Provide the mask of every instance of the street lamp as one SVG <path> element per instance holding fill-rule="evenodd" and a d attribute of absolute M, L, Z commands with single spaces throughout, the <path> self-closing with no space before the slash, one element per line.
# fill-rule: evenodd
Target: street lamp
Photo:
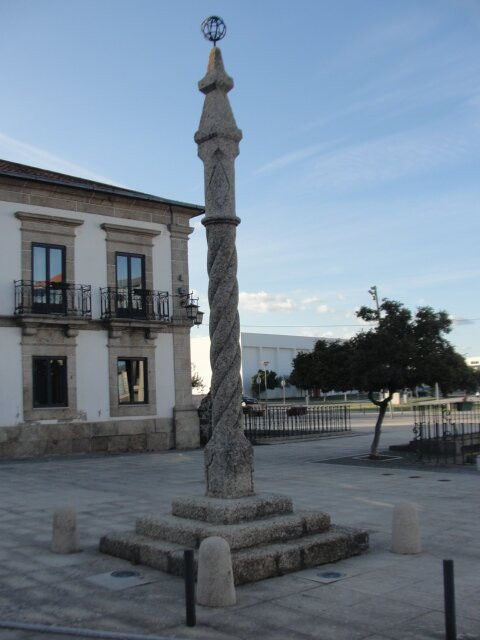
<path fill-rule="evenodd" d="M 286 382 L 284 377 L 282 377 L 280 383 L 282 388 L 283 398 L 283 403 L 285 406 L 285 390 Z"/>
<path fill-rule="evenodd" d="M 269 361 L 263 361 L 264 374 L 265 390 L 265 401 L 267 404 L 268 400 L 268 396 L 267 379 L 267 367 L 269 363 Z"/>
<path fill-rule="evenodd" d="M 377 286 L 373 285 L 368 291 L 376 305 L 377 315 L 377 316 L 380 321 L 380 309 L 379 305 L 378 296 Z"/>
<path fill-rule="evenodd" d="M 262 380 L 260 375 L 257 375 L 256 381 L 258 386 L 258 397 L 260 401 L 260 396 L 261 390 L 260 386 L 261 384 L 261 380 Z"/>
<path fill-rule="evenodd" d="M 180 304 L 185 310 L 187 318 L 192 321 L 194 325 L 199 326 L 202 324 L 203 320 L 204 312 L 199 310 L 199 299 L 193 297 L 193 292 L 188 293 L 188 291 L 183 288 L 178 288 L 178 294 L 180 298 Z"/>

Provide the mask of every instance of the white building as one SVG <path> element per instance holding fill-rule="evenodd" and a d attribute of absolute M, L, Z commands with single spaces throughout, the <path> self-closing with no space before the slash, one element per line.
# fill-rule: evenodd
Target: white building
<path fill-rule="evenodd" d="M 192 402 L 190 368 L 190 331 L 196 308 L 189 296 L 187 245 L 191 218 L 204 212 L 201 207 L 0 160 L 0 242 L 2 261 L 0 276 L 0 346 L 3 365 L 0 372 L 0 456 L 25 456 L 58 453 L 97 451 L 152 450 L 198 446 L 198 417 Z"/>
<path fill-rule="evenodd" d="M 320 338 L 312 337 L 271 334 L 247 333 L 242 332 L 240 337 L 242 362 L 241 372 L 244 395 L 252 396 L 251 381 L 252 376 L 264 368 L 263 363 L 268 361 L 267 370 L 274 370 L 278 375 L 287 378 L 291 373 L 293 368 L 293 360 L 298 354 L 313 351 L 315 344 Z M 209 357 L 210 341 L 208 337 L 198 337 L 193 334 L 191 342 L 192 361 L 204 384 L 203 393 L 207 393 L 210 387 L 211 371 Z M 286 387 L 286 397 L 302 397 L 306 392 L 295 387 Z M 283 393 L 281 388 L 273 390 L 268 390 L 268 398 L 281 398 Z M 262 399 L 264 396 L 264 385 L 262 382 L 261 389 Z M 330 338 L 322 338 L 323 340 L 334 341 Z"/>
<path fill-rule="evenodd" d="M 471 367 L 476 371 L 480 370 L 480 356 L 474 357 L 476 356 L 472 357 L 466 357 L 465 360 L 467 365 Z"/>
<path fill-rule="evenodd" d="M 319 338 L 313 337 L 269 334 L 247 333 L 241 333 L 242 370 L 243 390 L 245 395 L 252 395 L 251 378 L 260 370 L 264 370 L 264 362 L 269 362 L 266 366 L 267 370 L 273 370 L 280 376 L 288 377 L 293 370 L 293 360 L 298 354 L 313 351 L 315 344 Z M 286 395 L 291 397 L 303 395 L 302 391 L 294 387 L 286 388 Z M 268 398 L 282 398 L 282 389 L 268 390 Z M 264 385 L 260 390 L 264 392 Z"/>

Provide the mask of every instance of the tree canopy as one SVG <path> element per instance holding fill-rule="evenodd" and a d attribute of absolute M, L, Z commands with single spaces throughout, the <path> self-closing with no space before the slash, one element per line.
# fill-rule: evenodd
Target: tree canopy
<path fill-rule="evenodd" d="M 260 390 L 260 393 L 265 391 L 265 371 L 259 368 L 258 372 L 251 377 L 251 388 L 253 393 L 258 395 Z M 280 379 L 275 371 L 270 370 L 266 370 L 267 389 L 272 390 L 280 386 Z M 259 385 L 257 380 L 258 376 L 261 381 Z"/>
<path fill-rule="evenodd" d="M 290 379 L 292 383 L 304 389 L 316 388 L 325 391 L 331 390 L 344 391 L 355 389 L 366 392 L 370 400 L 380 409 L 371 450 L 372 457 L 376 457 L 383 418 L 394 392 L 422 384 L 432 385 L 438 383 L 442 393 L 446 394 L 458 388 L 472 391 L 478 383 L 478 378 L 446 338 L 451 329 L 451 320 L 445 311 L 436 312 L 429 306 L 419 308 L 414 315 L 400 302 L 384 299 L 379 310 L 361 306 L 356 317 L 376 325 L 361 332 L 349 340 L 332 342 L 318 340 L 312 353 L 299 354 L 294 360 L 294 368 Z M 379 400 L 373 395 L 381 390 L 389 392 L 385 397 Z"/>

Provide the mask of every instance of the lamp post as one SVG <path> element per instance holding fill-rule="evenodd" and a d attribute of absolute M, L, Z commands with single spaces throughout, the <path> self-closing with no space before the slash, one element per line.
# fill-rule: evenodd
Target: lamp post
<path fill-rule="evenodd" d="M 261 388 L 260 386 L 261 384 L 261 376 L 259 375 L 258 374 L 256 380 L 258 387 L 258 397 L 260 401 Z"/>
<path fill-rule="evenodd" d="M 286 382 L 284 377 L 282 377 L 280 383 L 282 388 L 283 400 L 283 405 L 285 405 L 285 390 Z"/>
<path fill-rule="evenodd" d="M 380 319 L 380 308 L 378 299 L 378 295 L 377 286 L 373 285 L 368 291 L 376 305 L 377 315 L 379 321 Z"/>
<path fill-rule="evenodd" d="M 264 374 L 265 390 L 265 402 L 267 405 L 268 401 L 268 397 L 267 378 L 267 367 L 269 363 L 269 361 L 263 361 Z"/>

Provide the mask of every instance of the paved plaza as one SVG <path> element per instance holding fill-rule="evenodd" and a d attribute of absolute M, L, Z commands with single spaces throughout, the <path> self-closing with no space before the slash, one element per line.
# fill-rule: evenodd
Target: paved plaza
<path fill-rule="evenodd" d="M 177 638 L 219 639 L 286 638 L 334 640 L 412 640 L 444 638 L 442 559 L 454 559 L 458 638 L 480 639 L 480 534 L 479 501 L 480 473 L 475 468 L 414 470 L 385 462 L 372 467 L 337 464 L 332 459 L 368 453 L 374 418 L 357 420 L 352 435 L 255 447 L 256 492 L 285 493 L 293 498 L 294 507 L 327 511 L 335 523 L 367 529 L 370 535 L 370 549 L 367 554 L 302 572 L 238 587 L 236 605 L 223 610 L 197 606 L 197 627 L 185 627 L 184 588 L 182 579 L 97 553 L 98 540 L 105 532 L 130 530 L 139 515 L 168 512 L 173 497 L 203 493 L 203 454 L 201 450 L 99 457 L 86 456 L 0 463 L 1 521 L 0 552 L 0 622 L 11 621 Z M 395 555 L 389 551 L 393 505 L 404 500 L 415 502 L 420 508 L 423 552 L 414 556 Z M 53 512 L 64 505 L 77 508 L 82 552 L 69 555 L 52 554 L 49 550 Z M 411 438 L 410 417 L 387 419 L 381 444 L 404 443 Z M 0 628 L 1 640 L 49 640 L 74 636 Z M 139 575 L 123 578 L 110 575 L 116 571 L 134 571 Z"/>

